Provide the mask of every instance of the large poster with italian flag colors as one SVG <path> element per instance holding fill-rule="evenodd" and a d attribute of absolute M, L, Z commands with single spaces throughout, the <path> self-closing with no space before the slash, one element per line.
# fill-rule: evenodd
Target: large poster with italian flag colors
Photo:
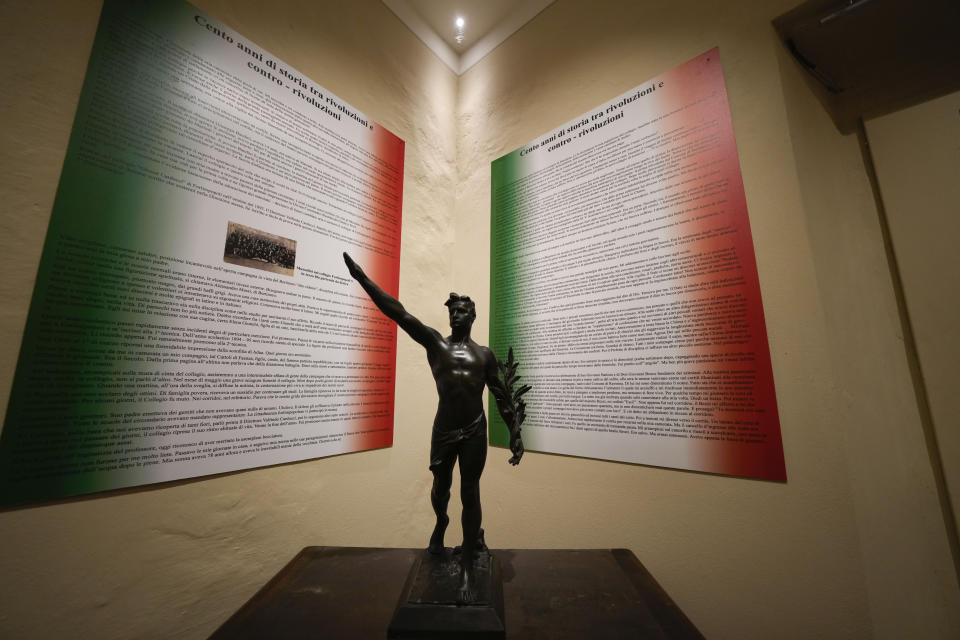
<path fill-rule="evenodd" d="M 352 285 L 340 255 L 348 250 L 390 294 L 397 294 L 404 151 L 404 142 L 356 108 L 213 17 L 180 0 L 143 2 L 105 1 L 58 187 L 0 442 L 0 504 L 12 505 L 389 446 L 392 442 L 396 331 Z"/>
<path fill-rule="evenodd" d="M 527 418 L 522 431 L 526 449 L 713 473 L 783 481 L 787 480 L 764 315 L 747 209 L 719 50 L 713 49 L 596 107 L 492 163 L 491 220 L 491 346 L 502 359 L 512 345 L 525 383 L 529 384 Z M 495 411 L 491 418 L 491 443 L 506 446 L 508 431 Z"/>

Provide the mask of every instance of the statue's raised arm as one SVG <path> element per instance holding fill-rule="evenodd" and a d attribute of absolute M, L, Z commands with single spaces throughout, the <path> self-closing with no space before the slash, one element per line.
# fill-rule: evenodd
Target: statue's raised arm
<path fill-rule="evenodd" d="M 438 340 L 442 340 L 442 336 L 435 330 L 425 325 L 419 320 L 408 312 L 398 300 L 385 292 L 368 277 L 363 270 L 345 251 L 343 257 L 350 274 L 362 287 L 381 312 L 396 323 L 404 331 L 417 342 L 428 349 L 436 345 Z"/>

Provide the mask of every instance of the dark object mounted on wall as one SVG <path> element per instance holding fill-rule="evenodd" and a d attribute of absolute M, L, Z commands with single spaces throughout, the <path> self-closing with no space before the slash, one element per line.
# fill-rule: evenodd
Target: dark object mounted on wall
<path fill-rule="evenodd" d="M 773 26 L 790 53 L 806 71 L 810 85 L 842 134 L 855 131 L 857 119 L 875 117 L 935 98 L 960 89 L 960 3 L 956 0 L 810 0 L 773 20 Z"/>

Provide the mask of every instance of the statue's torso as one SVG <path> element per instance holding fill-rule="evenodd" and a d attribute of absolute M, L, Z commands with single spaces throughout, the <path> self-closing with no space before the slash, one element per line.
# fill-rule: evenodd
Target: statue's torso
<path fill-rule="evenodd" d="M 428 353 L 428 358 L 436 384 L 439 397 L 438 411 L 434 424 L 436 429 L 444 431 L 461 428 L 473 422 L 482 412 L 482 402 L 485 378 L 490 352 L 469 339 L 461 344 L 445 339 L 441 347 Z"/>

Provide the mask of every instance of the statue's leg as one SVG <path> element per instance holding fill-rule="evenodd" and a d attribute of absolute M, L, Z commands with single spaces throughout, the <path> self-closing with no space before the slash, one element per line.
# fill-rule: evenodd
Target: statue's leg
<path fill-rule="evenodd" d="M 442 553 L 444 548 L 444 536 L 449 520 L 447 513 L 447 507 L 449 502 L 455 456 L 450 456 L 446 458 L 433 460 L 430 467 L 434 477 L 431 493 L 431 503 L 436 516 L 436 524 L 430 539 L 428 549 L 431 553 L 438 554 Z"/>
<path fill-rule="evenodd" d="M 482 429 L 477 435 L 462 443 L 459 458 L 461 478 L 461 499 L 463 507 L 462 519 L 463 537 L 461 560 L 462 573 L 460 590 L 462 601 L 473 601 L 476 595 L 475 588 L 472 583 L 473 567 L 482 519 L 479 484 L 487 453 L 486 430 Z"/>

